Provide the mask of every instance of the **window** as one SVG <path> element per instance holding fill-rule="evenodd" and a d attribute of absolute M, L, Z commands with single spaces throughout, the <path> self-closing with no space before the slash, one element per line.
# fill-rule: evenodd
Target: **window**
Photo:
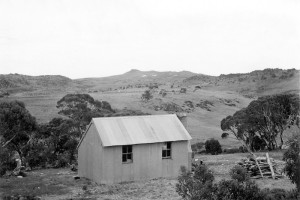
<path fill-rule="evenodd" d="M 132 151 L 132 145 L 125 145 L 127 146 L 122 146 L 122 162 L 124 163 L 128 163 L 133 162 Z"/>
<path fill-rule="evenodd" d="M 170 159 L 171 157 L 171 142 L 166 142 L 163 144 L 162 151 L 162 158 L 165 159 Z"/>

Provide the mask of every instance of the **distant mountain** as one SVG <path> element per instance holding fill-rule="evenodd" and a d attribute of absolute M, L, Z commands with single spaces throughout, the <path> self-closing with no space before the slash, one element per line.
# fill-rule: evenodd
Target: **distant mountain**
<path fill-rule="evenodd" d="M 18 74 L 9 74 L 7 75 L 0 75 L 0 90 L 4 91 L 2 90 L 13 92 L 31 91 L 43 89 L 58 89 L 67 88 L 68 86 L 72 86 L 73 82 L 72 80 L 66 77 L 58 75 L 33 76 L 30 76 Z"/>
<path fill-rule="evenodd" d="M 107 90 L 111 90 L 119 88 L 127 87 L 134 88 L 147 87 L 151 84 L 158 85 L 173 84 L 174 82 L 178 82 L 182 81 L 187 78 L 193 76 L 197 75 L 199 74 L 187 71 L 174 72 L 170 71 L 165 72 L 151 71 L 142 71 L 135 69 L 133 69 L 123 74 L 100 78 L 89 78 L 79 79 L 73 80 L 82 88 L 98 89 Z"/>
<path fill-rule="evenodd" d="M 216 76 L 217 77 L 212 76 L 198 75 L 192 76 L 187 78 L 182 81 L 182 85 L 188 86 L 197 85 L 213 90 L 230 91 L 234 91 L 238 92 L 242 94 L 253 95 L 261 96 L 262 95 L 272 94 L 284 92 L 295 92 L 299 93 L 300 85 L 300 71 L 295 69 L 290 69 L 286 70 L 280 69 L 265 69 L 263 70 L 257 70 L 249 73 L 237 74 L 231 74 Z"/>
<path fill-rule="evenodd" d="M 162 86 L 167 88 L 180 87 L 196 87 L 214 91 L 234 91 L 244 95 L 253 96 L 257 96 L 285 92 L 299 92 L 300 81 L 300 74 L 299 70 L 293 69 L 284 70 L 282 69 L 273 69 L 257 70 L 249 73 L 237 74 L 231 74 L 216 76 L 212 76 L 185 71 L 176 72 L 170 71 L 165 72 L 151 71 L 142 71 L 135 69 L 133 69 L 123 74 L 99 78 L 94 78 L 72 79 L 59 75 L 31 76 L 16 74 L 0 75 L 0 90 L 2 93 L 7 92 L 11 93 L 45 91 L 52 91 L 52 90 L 64 92 L 79 92 L 83 93 L 96 91 L 97 92 L 105 91 L 122 90 L 130 88 L 147 88 L 153 86 L 157 87 Z"/>

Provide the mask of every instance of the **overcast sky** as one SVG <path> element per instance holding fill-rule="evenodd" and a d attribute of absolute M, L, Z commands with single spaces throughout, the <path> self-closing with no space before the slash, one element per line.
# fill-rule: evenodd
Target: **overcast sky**
<path fill-rule="evenodd" d="M 0 74 L 16 73 L 32 75 L 60 74 L 71 78 L 94 77 L 100 77 L 124 73 L 130 69 L 168 71 L 180 71 L 184 70 L 211 75 L 249 72 L 255 70 L 267 68 L 300 68 L 300 0 L 197 0 L 193 1 L 183 0 L 76 0 L 0 0 Z"/>

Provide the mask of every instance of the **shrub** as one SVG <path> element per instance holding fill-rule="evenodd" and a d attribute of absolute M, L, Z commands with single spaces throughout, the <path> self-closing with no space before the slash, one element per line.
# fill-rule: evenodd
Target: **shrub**
<path fill-rule="evenodd" d="M 201 150 L 204 146 L 205 144 L 202 142 L 198 142 L 196 143 L 191 145 L 192 150 L 193 152 L 197 152 L 197 154 L 200 150 L 201 152 Z"/>
<path fill-rule="evenodd" d="M 69 155 L 65 154 L 60 154 L 62 155 L 59 155 L 56 162 L 55 161 L 55 166 L 56 168 L 65 167 L 69 164 L 68 160 L 69 161 L 68 157 L 69 159 Z"/>
<path fill-rule="evenodd" d="M 142 94 L 141 99 L 146 102 L 153 98 L 153 95 L 152 95 L 150 90 L 147 90 Z"/>
<path fill-rule="evenodd" d="M 230 135 L 228 134 L 229 133 L 223 132 L 221 136 L 223 140 L 224 139 L 226 138 Z"/>
<path fill-rule="evenodd" d="M 249 176 L 246 169 L 241 166 L 237 165 L 233 167 L 230 171 L 230 175 L 233 180 L 237 180 L 239 182 L 244 182 L 248 180 L 249 180 Z"/>
<path fill-rule="evenodd" d="M 16 164 L 13 159 L 13 155 L 10 151 L 5 148 L 0 146 L 0 177 L 4 175 L 6 172 L 7 171 L 13 170 L 16 166 Z"/>
<path fill-rule="evenodd" d="M 264 193 L 261 192 L 257 185 L 253 182 L 247 181 L 248 182 L 241 183 L 236 180 L 222 180 L 216 185 L 217 189 L 213 195 L 215 197 L 212 199 L 225 200 L 260 200 L 264 199 Z"/>
<path fill-rule="evenodd" d="M 240 146 L 239 149 L 240 152 L 243 153 L 247 152 L 247 148 L 243 146 Z"/>
<path fill-rule="evenodd" d="M 210 199 L 212 193 L 215 189 L 213 185 L 214 176 L 213 175 L 211 171 L 204 165 L 198 165 L 200 166 L 196 167 L 194 175 L 184 167 L 181 167 L 181 174 L 178 178 L 178 182 L 176 185 L 176 192 L 185 199 Z"/>
<path fill-rule="evenodd" d="M 298 199 L 297 195 L 297 190 L 293 190 L 287 191 L 283 189 L 279 188 L 275 188 L 273 189 L 266 189 L 262 190 L 262 191 L 264 195 L 264 199 L 267 200 L 296 200 Z"/>
<path fill-rule="evenodd" d="M 220 145 L 219 141 L 214 139 L 209 139 L 211 140 L 207 140 L 205 143 L 205 148 L 207 153 L 211 153 L 212 155 L 216 155 L 220 153 L 222 153 L 221 145 Z"/>
<path fill-rule="evenodd" d="M 296 135 L 298 136 L 294 136 L 288 141 L 289 147 L 283 156 L 283 160 L 287 162 L 286 163 L 284 170 L 287 174 L 287 175 L 294 184 L 295 182 L 298 191 L 300 194 L 300 135 Z"/>

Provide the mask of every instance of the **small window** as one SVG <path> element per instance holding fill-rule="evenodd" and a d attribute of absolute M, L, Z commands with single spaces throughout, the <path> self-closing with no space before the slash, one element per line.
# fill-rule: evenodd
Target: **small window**
<path fill-rule="evenodd" d="M 122 146 L 122 162 L 125 163 L 129 163 L 133 162 L 132 151 L 132 145 L 125 145 L 127 146 Z"/>
<path fill-rule="evenodd" d="M 171 142 L 166 142 L 163 144 L 162 151 L 162 158 L 165 159 L 170 159 L 171 157 Z"/>

